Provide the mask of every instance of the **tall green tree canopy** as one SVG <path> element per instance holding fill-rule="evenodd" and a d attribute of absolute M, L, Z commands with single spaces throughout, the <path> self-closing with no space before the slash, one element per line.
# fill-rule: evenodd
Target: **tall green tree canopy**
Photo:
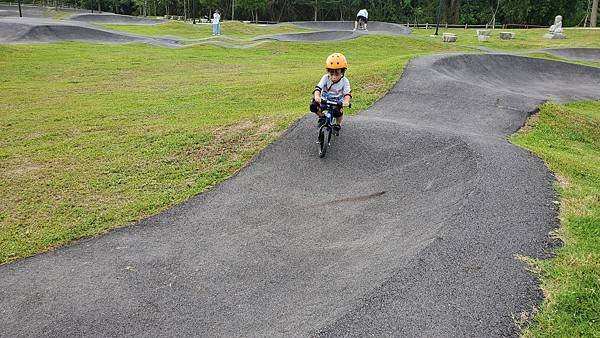
<path fill-rule="evenodd" d="M 104 11 L 134 15 L 185 15 L 190 16 L 190 8 L 196 7 L 197 16 L 208 16 L 216 9 L 221 9 L 222 19 L 230 19 L 233 3 L 235 3 L 236 20 L 287 21 L 326 20 L 354 20 L 357 11 L 362 8 L 369 10 L 369 20 L 402 23 L 435 23 L 438 6 L 441 6 L 441 22 L 452 24 L 483 24 L 490 23 L 496 11 L 496 23 L 527 24 L 550 26 L 556 15 L 562 15 L 564 26 L 583 25 L 586 18 L 589 24 L 592 0 L 41 0 L 48 4 L 58 4 L 97 10 L 99 6 Z"/>

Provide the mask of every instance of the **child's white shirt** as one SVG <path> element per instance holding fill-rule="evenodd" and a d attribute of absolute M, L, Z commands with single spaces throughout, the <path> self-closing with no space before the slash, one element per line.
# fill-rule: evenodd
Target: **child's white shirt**
<path fill-rule="evenodd" d="M 329 74 L 325 74 L 315 88 L 321 91 L 321 96 L 325 96 L 326 93 L 330 100 L 341 100 L 347 95 L 351 96 L 351 89 L 349 80 L 345 77 L 342 77 L 339 81 L 334 83 L 330 78 Z"/>

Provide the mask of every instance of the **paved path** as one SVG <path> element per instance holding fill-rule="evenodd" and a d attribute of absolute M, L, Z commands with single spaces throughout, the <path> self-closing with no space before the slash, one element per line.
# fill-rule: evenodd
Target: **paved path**
<path fill-rule="evenodd" d="M 547 234 L 558 225 L 553 179 L 541 160 L 505 141 L 507 136 L 517 130 L 544 99 L 565 100 L 600 98 L 600 69 L 542 60 L 500 55 L 425 56 L 410 63 L 395 88 L 369 109 L 350 119 L 325 159 L 316 157 L 314 117 L 302 119 L 237 175 L 208 192 L 138 224 L 0 268 L 0 337 L 53 336 L 366 336 L 514 336 L 518 333 L 512 319 L 524 311 L 529 311 L 542 299 L 535 280 L 514 255 L 546 257 L 552 246 Z"/>

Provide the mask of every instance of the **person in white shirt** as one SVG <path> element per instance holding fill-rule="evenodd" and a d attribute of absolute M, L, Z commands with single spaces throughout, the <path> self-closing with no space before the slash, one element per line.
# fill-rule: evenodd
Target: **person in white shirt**
<path fill-rule="evenodd" d="M 220 29 L 220 17 L 219 10 L 215 10 L 214 14 L 213 15 L 213 35 L 220 35 L 221 30 Z"/>
<path fill-rule="evenodd" d="M 368 13 L 369 12 L 365 9 L 361 9 L 357 14 L 357 16 L 355 22 L 354 30 L 356 30 L 359 23 L 360 22 L 363 24 L 365 32 L 366 30 L 367 32 Z"/>

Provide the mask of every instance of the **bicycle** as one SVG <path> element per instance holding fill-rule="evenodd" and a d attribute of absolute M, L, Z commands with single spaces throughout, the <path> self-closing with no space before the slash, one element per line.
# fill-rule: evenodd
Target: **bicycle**
<path fill-rule="evenodd" d="M 318 152 L 320 158 L 324 157 L 326 153 L 328 148 L 331 144 L 332 136 L 339 136 L 339 131 L 333 129 L 333 124 L 338 121 L 333 116 L 334 111 L 341 109 L 343 105 L 343 101 L 333 101 L 326 99 L 321 98 L 321 108 L 324 113 L 325 121 L 319 128 L 318 136 L 317 140 Z"/>

